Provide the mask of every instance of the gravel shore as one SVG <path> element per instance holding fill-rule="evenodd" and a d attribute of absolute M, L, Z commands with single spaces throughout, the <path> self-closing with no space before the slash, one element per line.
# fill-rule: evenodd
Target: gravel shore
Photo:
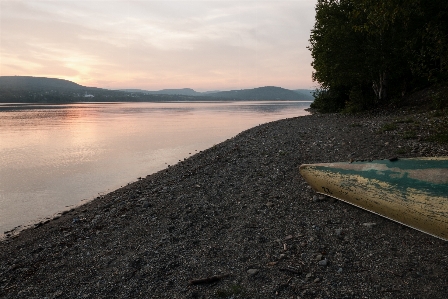
<path fill-rule="evenodd" d="M 448 144 L 429 141 L 439 128 L 448 124 L 448 116 L 430 112 L 397 111 L 358 115 L 316 114 L 264 124 L 253 128 L 164 170 L 146 177 L 75 209 L 65 212 L 46 223 L 40 223 L 18 235 L 12 234 L 0 244 L 0 298 L 446 298 L 448 291 L 448 243 L 347 204 L 317 194 L 309 188 L 298 172 L 298 166 L 305 163 L 425 156 L 448 156 Z"/>

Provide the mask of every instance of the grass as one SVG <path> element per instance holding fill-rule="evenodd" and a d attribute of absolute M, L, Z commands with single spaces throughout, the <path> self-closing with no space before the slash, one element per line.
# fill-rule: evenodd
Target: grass
<path fill-rule="evenodd" d="M 380 129 L 380 132 L 393 131 L 397 129 L 398 128 L 396 124 L 394 123 L 388 123 L 384 124 Z"/>
<path fill-rule="evenodd" d="M 417 133 L 414 131 L 405 131 L 403 135 L 403 138 L 406 139 L 416 139 L 417 137 Z"/>
<path fill-rule="evenodd" d="M 435 142 L 439 143 L 446 144 L 448 143 L 448 126 L 446 125 L 448 122 L 448 118 L 445 117 L 437 122 L 433 123 L 431 127 L 429 128 L 428 129 L 429 135 L 425 140 Z"/>
<path fill-rule="evenodd" d="M 415 121 L 414 119 L 410 118 L 407 118 L 403 119 L 398 119 L 393 122 L 395 123 L 414 123 Z"/>
<path fill-rule="evenodd" d="M 396 153 L 397 154 L 398 154 L 402 155 L 407 153 L 407 151 L 405 149 L 401 148 L 397 150 Z"/>
<path fill-rule="evenodd" d="M 440 91 L 433 94 L 431 98 L 432 100 L 433 107 L 438 110 L 442 110 L 446 107 L 448 106 L 448 97 L 446 93 L 446 89 L 445 91 Z"/>
<path fill-rule="evenodd" d="M 441 110 L 437 110 L 430 115 L 433 117 L 441 117 L 446 115 L 447 113 L 445 111 Z"/>
<path fill-rule="evenodd" d="M 448 143 L 448 133 L 446 130 L 445 132 L 435 133 L 430 135 L 427 139 L 429 141 L 431 141 L 441 143 Z"/>

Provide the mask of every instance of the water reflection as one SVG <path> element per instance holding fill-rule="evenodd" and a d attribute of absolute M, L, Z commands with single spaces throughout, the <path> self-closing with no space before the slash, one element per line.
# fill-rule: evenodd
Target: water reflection
<path fill-rule="evenodd" d="M 249 128 L 264 122 L 308 114 L 303 110 L 309 106 L 310 102 L 204 102 L 198 103 L 102 103 L 57 105 L 1 104 L 0 110 L 0 233 L 40 217 L 46 217 L 82 200 L 95 197 L 98 193 L 113 190 L 129 182 L 172 165 L 193 153 L 208 148 Z"/>

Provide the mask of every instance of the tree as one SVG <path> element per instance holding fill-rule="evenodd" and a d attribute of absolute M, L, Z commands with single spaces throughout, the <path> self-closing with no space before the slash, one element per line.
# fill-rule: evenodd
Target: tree
<path fill-rule="evenodd" d="M 313 80 L 321 84 L 321 89 L 316 95 L 315 107 L 322 110 L 363 109 L 388 104 L 391 100 L 403 97 L 406 93 L 409 85 L 418 86 L 433 81 L 447 80 L 448 56 L 448 4 L 441 0 L 432 0 L 430 4 L 415 0 L 319 0 L 316 6 L 316 21 L 310 37 L 310 49 L 312 54 L 314 67 Z"/>
<path fill-rule="evenodd" d="M 442 82 L 448 80 L 448 2 L 443 0 L 433 0 L 424 2 L 416 1 L 419 5 L 415 10 L 409 32 L 415 34 L 409 34 L 408 38 L 408 42 L 405 50 L 411 61 L 411 69 L 414 74 L 423 78 L 429 82 L 434 83 Z"/>

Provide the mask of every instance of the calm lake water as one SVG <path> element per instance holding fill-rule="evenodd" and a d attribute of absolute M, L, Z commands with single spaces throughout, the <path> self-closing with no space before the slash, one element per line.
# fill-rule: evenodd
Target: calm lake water
<path fill-rule="evenodd" d="M 310 102 L 275 101 L 277 102 L 207 102 L 193 103 L 179 102 L 157 103 L 85 103 L 50 105 L 28 104 L 0 104 L 0 235 L 5 231 L 51 216 L 83 201 L 88 200 L 167 167 L 167 166 L 234 136 L 244 130 L 262 123 L 309 114 L 303 110 L 309 107 Z"/>

